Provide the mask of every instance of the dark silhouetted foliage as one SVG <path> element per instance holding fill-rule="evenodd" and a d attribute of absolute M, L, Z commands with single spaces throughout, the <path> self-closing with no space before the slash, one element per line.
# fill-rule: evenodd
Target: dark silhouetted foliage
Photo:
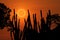
<path fill-rule="evenodd" d="M 10 15 L 11 9 L 7 7 L 2 3 L 0 3 L 0 29 L 2 29 L 6 26 L 8 25 L 8 20 L 10 20 Z"/>
<path fill-rule="evenodd" d="M 28 9 L 28 13 L 27 22 L 24 18 L 24 25 L 25 23 L 23 31 L 20 30 L 20 20 L 17 19 L 17 14 L 15 12 L 15 8 L 14 10 L 14 14 L 12 18 L 12 20 L 11 22 L 9 18 L 10 16 L 11 9 L 7 8 L 3 3 L 0 3 L 0 27 L 2 30 L 5 26 L 9 26 L 8 31 L 10 31 L 11 40 L 57 40 L 58 38 L 56 37 L 60 36 L 58 33 L 60 33 L 60 16 L 57 14 L 50 15 L 52 14 L 50 10 L 48 10 L 48 15 L 47 13 L 46 21 L 45 21 L 43 16 L 42 15 L 42 10 L 40 10 L 40 14 L 41 20 L 40 22 L 37 22 L 36 14 L 33 14 L 33 27 L 35 28 L 32 28 L 32 23 L 30 17 L 30 13 Z M 57 24 L 56 28 L 52 30 L 50 28 L 52 23 L 53 23 Z M 39 29 L 39 33 L 38 31 Z M 60 38 L 58 39 L 60 40 Z M 10 22 L 7 22 L 8 21 Z M 8 24 L 7 25 L 7 23 L 8 23 Z M 41 24 L 40 25 L 40 23 L 41 23 Z"/>

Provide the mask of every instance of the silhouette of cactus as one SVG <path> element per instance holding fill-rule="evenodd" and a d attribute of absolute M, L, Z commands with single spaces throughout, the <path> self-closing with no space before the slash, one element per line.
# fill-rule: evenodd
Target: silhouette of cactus
<path fill-rule="evenodd" d="M 33 14 L 33 18 L 34 24 L 34 30 L 39 31 L 37 29 L 37 25 L 36 14 Z"/>
<path fill-rule="evenodd" d="M 32 29 L 32 26 L 30 18 L 30 13 L 28 9 L 28 18 L 27 19 L 28 29 Z"/>

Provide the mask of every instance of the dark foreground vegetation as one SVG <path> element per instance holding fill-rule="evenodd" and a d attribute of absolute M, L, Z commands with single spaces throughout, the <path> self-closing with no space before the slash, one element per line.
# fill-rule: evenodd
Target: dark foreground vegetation
<path fill-rule="evenodd" d="M 50 10 L 48 10 L 47 17 L 46 16 L 46 21 L 45 21 L 43 16 L 42 15 L 42 10 L 40 10 L 40 12 L 41 22 L 37 22 L 36 15 L 37 14 L 33 14 L 33 18 L 34 28 L 33 30 L 30 17 L 30 13 L 28 9 L 28 13 L 27 22 L 24 18 L 24 23 L 25 23 L 23 31 L 20 30 L 20 20 L 17 20 L 17 14 L 15 12 L 15 8 L 14 11 L 14 16 L 12 18 L 12 22 L 10 19 L 10 15 L 11 9 L 7 7 L 2 3 L 0 3 L 0 29 L 4 29 L 4 27 L 8 27 L 8 31 L 10 31 L 11 40 L 56 40 L 60 39 L 59 36 L 60 38 L 60 16 L 57 14 L 50 15 L 52 14 Z M 53 22 L 54 23 L 57 25 L 56 28 L 55 27 L 52 31 L 50 28 Z M 40 23 L 41 23 L 41 24 L 40 25 Z M 39 31 L 39 32 L 38 33 L 38 31 Z"/>

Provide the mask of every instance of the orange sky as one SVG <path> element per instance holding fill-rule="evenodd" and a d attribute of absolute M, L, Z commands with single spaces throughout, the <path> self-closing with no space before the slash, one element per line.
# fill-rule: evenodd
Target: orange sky
<path fill-rule="evenodd" d="M 26 10 L 26 12 L 28 8 L 29 9 L 31 14 L 30 13 L 32 19 L 32 14 L 35 13 L 37 14 L 37 21 L 39 18 L 39 10 L 42 9 L 43 11 L 44 18 L 45 16 L 48 11 L 48 9 L 51 9 L 52 11 L 52 13 L 60 13 L 60 0 L 0 0 L 0 3 L 4 3 L 7 7 L 11 8 L 12 10 L 15 9 L 17 13 L 17 10 L 22 9 L 22 8 Z M 7 38 L 6 35 L 3 34 L 2 33 L 4 32 L 5 33 L 4 31 L 2 32 L 0 32 L 0 40 L 4 40 L 5 37 L 6 37 L 6 40 L 9 40 L 8 36 Z M 23 23 L 20 24 L 22 25 Z M 20 21 L 22 22 L 22 20 Z M 6 33 L 7 35 L 7 31 Z M 3 35 L 5 36 L 1 36 Z"/>

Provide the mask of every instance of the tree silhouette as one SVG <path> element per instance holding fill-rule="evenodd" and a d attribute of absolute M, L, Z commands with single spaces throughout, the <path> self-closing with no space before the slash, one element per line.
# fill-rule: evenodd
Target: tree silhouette
<path fill-rule="evenodd" d="M 60 16 L 57 14 L 53 14 L 55 15 L 51 15 L 51 25 L 53 23 L 57 24 L 57 27 L 52 31 L 56 32 L 60 32 Z"/>
<path fill-rule="evenodd" d="M 7 7 L 2 3 L 0 3 L 0 29 L 2 29 L 6 26 L 8 25 L 8 20 L 10 20 L 10 15 L 11 9 Z"/>

